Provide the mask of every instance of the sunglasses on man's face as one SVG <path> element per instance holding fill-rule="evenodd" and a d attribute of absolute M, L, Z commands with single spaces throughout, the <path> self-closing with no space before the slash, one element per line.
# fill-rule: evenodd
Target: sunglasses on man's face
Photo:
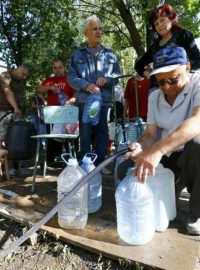
<path fill-rule="evenodd" d="M 180 79 L 180 75 L 181 77 L 180 73 L 176 78 L 166 80 L 162 79 L 164 80 L 158 80 L 157 82 L 159 86 L 164 86 L 167 82 L 167 84 L 172 86 L 177 85 Z"/>

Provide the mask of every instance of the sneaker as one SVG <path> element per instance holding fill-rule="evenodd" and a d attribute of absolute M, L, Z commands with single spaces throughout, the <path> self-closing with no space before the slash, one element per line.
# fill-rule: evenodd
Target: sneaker
<path fill-rule="evenodd" d="M 111 170 L 104 168 L 101 170 L 102 175 L 103 174 L 108 175 L 112 174 Z"/>
<path fill-rule="evenodd" d="M 195 235 L 200 235 L 200 218 L 198 218 L 194 216 L 191 214 L 190 214 L 187 219 L 186 226 L 188 233 Z"/>

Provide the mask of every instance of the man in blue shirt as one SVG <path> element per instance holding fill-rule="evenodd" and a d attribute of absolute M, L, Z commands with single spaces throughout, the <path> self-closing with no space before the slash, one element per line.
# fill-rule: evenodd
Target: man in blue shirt
<path fill-rule="evenodd" d="M 87 153 L 91 151 L 91 132 L 93 127 L 95 135 L 95 151 L 97 155 L 97 160 L 95 161 L 95 165 L 100 164 L 105 158 L 108 141 L 109 137 L 108 132 L 107 116 L 109 107 L 112 105 L 112 88 L 113 84 L 117 84 L 117 80 L 115 78 L 120 75 L 120 68 L 116 56 L 113 51 L 102 46 L 101 47 L 102 25 L 98 17 L 94 16 L 94 15 L 87 18 L 84 25 L 84 34 L 87 39 L 88 43 L 87 47 L 77 49 L 72 56 L 67 78 L 69 83 L 76 91 L 76 96 L 79 109 L 80 146 L 81 158 Z M 83 123 L 82 118 L 84 107 L 87 99 L 90 94 L 100 91 L 101 95 L 102 95 L 103 103 L 98 124 L 95 127 L 90 124 Z"/>

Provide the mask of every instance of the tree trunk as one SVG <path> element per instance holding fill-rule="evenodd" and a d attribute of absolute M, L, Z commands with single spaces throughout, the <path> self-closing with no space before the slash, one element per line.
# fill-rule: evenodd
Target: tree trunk
<path fill-rule="evenodd" d="M 116 0 L 112 1 L 114 2 L 127 28 L 129 32 L 132 44 L 131 44 L 134 48 L 138 56 L 143 55 L 145 51 L 144 50 L 139 33 L 131 14 L 129 10 L 124 3 L 123 0 Z"/>

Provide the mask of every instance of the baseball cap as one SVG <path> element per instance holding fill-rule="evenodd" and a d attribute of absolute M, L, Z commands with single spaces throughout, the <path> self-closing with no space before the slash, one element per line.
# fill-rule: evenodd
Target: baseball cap
<path fill-rule="evenodd" d="M 150 76 L 158 73 L 167 72 L 174 70 L 175 70 L 178 66 L 187 64 L 188 62 L 188 60 L 186 52 L 184 48 L 180 47 L 166 46 L 168 47 L 166 47 L 154 54 L 153 59 L 153 69 L 151 73 L 150 72 Z"/>

